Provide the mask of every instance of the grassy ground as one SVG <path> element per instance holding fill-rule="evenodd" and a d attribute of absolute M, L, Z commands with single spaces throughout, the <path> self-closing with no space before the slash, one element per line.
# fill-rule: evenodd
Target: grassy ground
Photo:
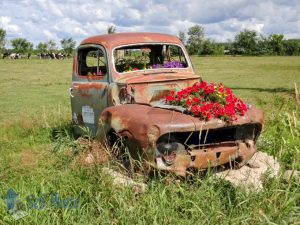
<path fill-rule="evenodd" d="M 166 184 L 163 178 L 146 179 L 150 189 L 145 193 L 137 195 L 129 188 L 118 189 L 112 185 L 112 181 L 102 172 L 99 165 L 83 166 L 79 161 L 81 149 L 72 136 L 70 130 L 70 107 L 68 93 L 71 70 L 71 60 L 30 60 L 0 60 L 0 196 L 0 224 L 300 224 L 300 184 L 293 180 L 286 182 L 280 177 L 276 179 L 265 179 L 263 190 L 258 193 L 234 187 L 222 180 L 218 180 L 209 176 L 202 179 L 194 178 L 188 181 L 182 181 L 179 185 L 175 182 Z M 265 128 L 259 143 L 259 150 L 268 152 L 280 160 L 283 169 L 300 169 L 300 113 L 294 101 L 294 81 L 300 86 L 300 57 L 193 57 L 195 71 L 208 81 L 222 82 L 233 89 L 237 95 L 258 106 L 264 110 L 266 119 Z M 16 222 L 7 211 L 4 199 L 9 188 L 13 188 L 19 195 L 19 207 L 29 214 Z M 62 208 L 58 204 L 51 205 L 51 198 L 58 193 L 63 199 L 70 198 L 80 200 L 79 208 Z"/>

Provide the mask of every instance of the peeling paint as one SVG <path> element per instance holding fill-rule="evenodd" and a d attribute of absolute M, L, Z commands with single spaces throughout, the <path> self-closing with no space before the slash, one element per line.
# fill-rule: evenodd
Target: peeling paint
<path fill-rule="evenodd" d="M 119 74 L 114 70 L 112 58 L 108 57 L 108 81 L 77 76 L 77 57 L 75 53 L 73 69 L 72 96 L 70 92 L 74 125 L 84 125 L 90 128 L 97 137 L 105 137 L 112 131 L 121 137 L 125 137 L 131 152 L 133 156 L 141 155 L 148 164 L 162 170 L 168 170 L 184 176 L 188 168 L 203 169 L 221 165 L 235 161 L 237 166 L 242 166 L 256 153 L 256 141 L 262 129 L 264 120 L 263 112 L 255 107 L 250 107 L 246 114 L 230 124 L 218 119 L 203 121 L 186 113 L 185 109 L 164 105 L 163 98 L 171 91 L 175 91 L 192 85 L 197 82 L 201 81 L 201 77 L 195 74 L 192 67 L 180 70 L 167 72 L 161 69 L 153 71 L 133 71 Z M 124 34 L 101 35 L 88 38 L 82 41 L 80 45 L 100 45 L 105 48 L 108 56 L 112 56 L 113 49 L 119 46 L 140 43 L 171 43 L 184 47 L 178 38 L 174 36 L 154 33 L 122 33 Z"/>

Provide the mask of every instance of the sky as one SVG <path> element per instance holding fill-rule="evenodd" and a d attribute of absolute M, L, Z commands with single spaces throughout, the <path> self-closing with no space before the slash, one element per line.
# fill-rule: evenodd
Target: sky
<path fill-rule="evenodd" d="M 255 30 L 263 35 L 276 34 L 280 33 L 285 35 L 285 39 L 292 38 L 300 38 L 300 0 L 185 0 L 149 0 L 145 1 L 131 0 L 0 0 L 0 28 L 7 30 L 7 41 L 19 37 L 25 38 L 30 41 L 36 44 L 50 40 L 55 40 L 58 44 L 61 39 L 72 37 L 78 43 L 83 39 L 89 36 L 106 33 L 108 26 L 115 26 L 118 32 L 133 32 L 137 31 L 146 32 L 159 32 L 177 35 L 179 31 L 187 32 L 188 28 L 196 24 L 203 26 L 205 31 L 205 37 L 213 39 L 219 42 L 223 42 L 233 38 L 240 30 L 247 29 Z"/>

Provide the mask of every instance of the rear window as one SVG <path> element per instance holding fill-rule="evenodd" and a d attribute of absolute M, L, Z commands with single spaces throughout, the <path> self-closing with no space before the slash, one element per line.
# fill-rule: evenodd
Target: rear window
<path fill-rule="evenodd" d="M 151 45 L 143 45 L 125 46 L 118 48 L 114 50 L 114 62 L 116 71 L 120 73 L 133 71 L 138 70 L 168 69 L 180 69 L 188 67 L 188 63 L 186 58 L 184 52 L 180 46 L 169 44 L 155 44 Z"/>

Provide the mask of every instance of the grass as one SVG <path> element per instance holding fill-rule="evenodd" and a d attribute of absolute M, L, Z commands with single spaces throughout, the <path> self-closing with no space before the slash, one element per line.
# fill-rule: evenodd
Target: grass
<path fill-rule="evenodd" d="M 0 60 L 0 171 L 0 224 L 300 224 L 300 184 L 295 179 L 287 182 L 280 177 L 273 179 L 265 178 L 262 192 L 247 191 L 234 187 L 225 181 L 216 179 L 210 176 L 200 179 L 196 176 L 190 180 L 183 181 L 179 184 L 175 182 L 165 182 L 165 177 L 144 178 L 149 186 L 148 192 L 137 195 L 129 188 L 117 188 L 113 186 L 111 178 L 101 171 L 101 165 L 83 166 L 79 159 L 81 150 L 72 136 L 70 123 L 71 119 L 70 106 L 68 93 L 72 64 L 71 60 L 24 60 L 15 61 L 9 60 Z M 208 81 L 222 82 L 227 86 L 231 87 L 237 95 L 263 109 L 265 113 L 265 128 L 259 142 L 259 149 L 275 156 L 280 160 L 283 169 L 300 169 L 300 106 L 296 106 L 293 94 L 294 82 L 300 85 L 300 57 L 193 57 L 195 71 Z M 9 188 L 13 188 L 19 195 L 20 208 L 28 212 L 28 216 L 16 221 L 7 212 L 4 199 Z M 79 198 L 80 204 L 78 209 L 51 207 L 51 194 L 59 194 L 63 198 Z M 46 203 L 45 209 L 37 210 L 32 206 L 41 207 Z M 166 177 L 172 180 L 176 178 Z"/>

